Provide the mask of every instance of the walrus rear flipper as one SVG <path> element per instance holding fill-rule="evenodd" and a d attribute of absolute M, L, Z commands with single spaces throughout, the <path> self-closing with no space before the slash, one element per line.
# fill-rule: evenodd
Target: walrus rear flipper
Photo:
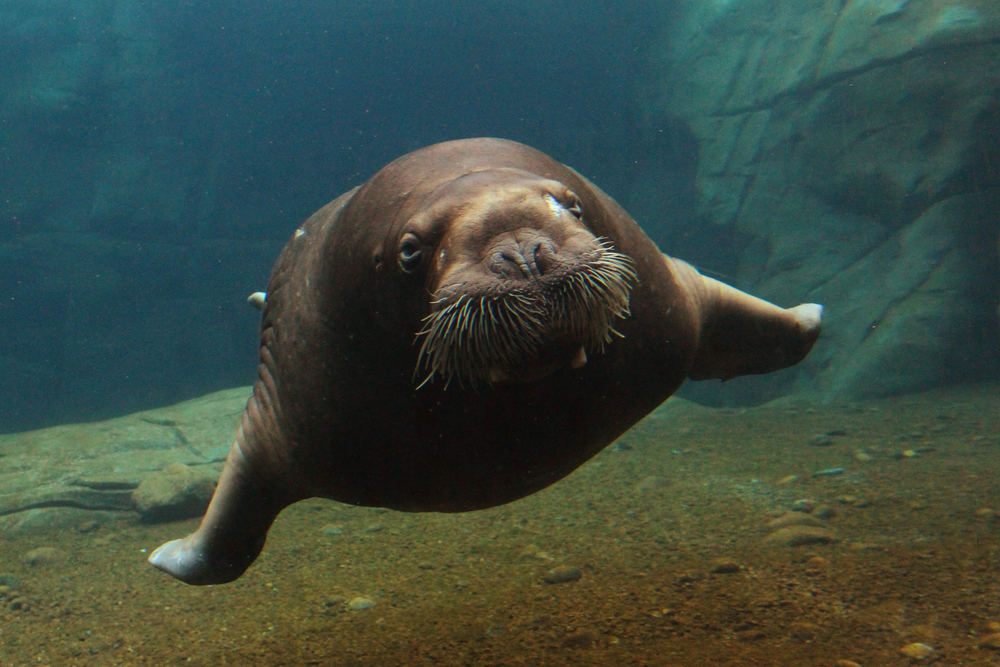
<path fill-rule="evenodd" d="M 184 538 L 167 542 L 155 550 L 148 559 L 153 566 L 188 584 L 201 585 L 229 583 L 242 575 L 258 556 L 264 545 L 268 529 L 281 510 L 299 499 L 290 497 L 275 489 L 266 487 L 253 481 L 239 444 L 235 443 L 231 450 L 211 503 L 197 531 Z"/>
<path fill-rule="evenodd" d="M 693 380 L 716 379 L 725 380 L 744 375 L 768 373 L 795 365 L 808 354 L 820 333 L 823 306 L 809 303 L 785 309 L 699 274 L 689 264 L 670 258 L 675 275 L 688 285 L 701 281 L 701 285 L 692 291 L 698 303 L 701 321 L 698 351 L 688 377 Z"/>

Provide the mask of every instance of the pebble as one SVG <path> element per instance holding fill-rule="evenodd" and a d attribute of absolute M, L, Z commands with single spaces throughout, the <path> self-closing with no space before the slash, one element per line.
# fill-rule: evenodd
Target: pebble
<path fill-rule="evenodd" d="M 566 636 L 562 643 L 562 648 L 589 648 L 597 645 L 599 637 L 593 633 L 585 631 L 577 631 Z"/>
<path fill-rule="evenodd" d="M 777 484 L 782 486 L 789 485 L 795 482 L 799 479 L 798 475 L 791 474 L 784 477 L 777 481 Z"/>
<path fill-rule="evenodd" d="M 814 556 L 805 561 L 805 565 L 810 569 L 816 570 L 820 570 L 824 569 L 829 565 L 829 561 L 824 558 L 820 556 Z"/>
<path fill-rule="evenodd" d="M 57 549 L 50 547 L 41 547 L 28 552 L 22 559 L 22 564 L 26 567 L 33 567 L 46 566 L 52 564 L 61 559 L 61 554 Z"/>
<path fill-rule="evenodd" d="M 845 472 L 845 468 L 830 468 L 815 472 L 811 475 L 814 477 L 826 477 L 839 475 Z"/>
<path fill-rule="evenodd" d="M 93 532 L 97 530 L 102 526 L 101 522 L 94 520 L 90 520 L 82 522 L 78 525 L 76 531 L 82 534 L 87 534 Z"/>
<path fill-rule="evenodd" d="M 784 528 L 784 527 L 797 525 L 818 526 L 824 526 L 823 522 L 810 514 L 794 511 L 789 511 L 769 522 L 768 527 L 772 529 Z"/>
<path fill-rule="evenodd" d="M 922 643 L 910 643 L 900 649 L 901 654 L 913 660 L 922 660 L 933 654 L 935 649 L 932 647 Z"/>
<path fill-rule="evenodd" d="M 370 534 L 382 531 L 384 527 L 382 524 L 373 524 L 365 527 L 365 532 Z"/>
<path fill-rule="evenodd" d="M 812 511 L 811 515 L 819 519 L 826 520 L 833 519 L 836 515 L 836 510 L 830 506 L 825 504 L 817 507 Z"/>
<path fill-rule="evenodd" d="M 794 502 L 791 509 L 796 512 L 810 513 L 819 505 L 818 501 L 811 499 L 799 499 Z"/>
<path fill-rule="evenodd" d="M 328 536 L 334 536 L 343 534 L 343 526 L 340 524 L 325 524 L 321 529 L 321 533 Z"/>
<path fill-rule="evenodd" d="M 873 460 L 873 456 L 865 450 L 859 450 L 854 453 L 854 458 L 859 461 L 865 462 Z"/>
<path fill-rule="evenodd" d="M 980 508 L 975 511 L 975 515 L 980 517 L 993 519 L 998 517 L 997 511 L 991 508 Z"/>
<path fill-rule="evenodd" d="M 373 600 L 362 596 L 358 596 L 353 598 L 349 601 L 347 606 L 350 611 L 361 611 L 370 609 L 376 606 L 376 602 Z"/>
<path fill-rule="evenodd" d="M 333 596 L 326 599 L 323 604 L 327 609 L 331 608 L 338 607 L 342 605 L 347 602 L 347 598 L 343 596 Z"/>
<path fill-rule="evenodd" d="M 731 558 L 721 558 L 713 559 L 712 563 L 711 572 L 717 574 L 727 574 L 739 572 L 741 568 L 740 564 Z"/>
<path fill-rule="evenodd" d="M 782 528 L 770 534 L 764 539 L 764 543 L 768 545 L 788 546 L 793 547 L 816 544 L 825 544 L 836 541 L 835 534 L 824 528 L 812 526 L 797 525 Z"/>
<path fill-rule="evenodd" d="M 569 583 L 579 581 L 582 577 L 582 572 L 579 568 L 566 566 L 560 566 L 551 570 L 543 577 L 543 581 L 548 584 L 556 584 Z"/>
<path fill-rule="evenodd" d="M 833 438 L 828 434 L 825 433 L 816 435 L 809 439 L 809 443 L 811 446 L 824 447 L 831 445 L 833 442 Z"/>

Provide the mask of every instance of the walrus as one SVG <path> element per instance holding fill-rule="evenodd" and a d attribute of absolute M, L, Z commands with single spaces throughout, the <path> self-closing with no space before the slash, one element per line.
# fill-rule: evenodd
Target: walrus
<path fill-rule="evenodd" d="M 820 332 L 822 306 L 809 303 L 785 310 L 700 274 L 691 265 L 663 254 L 618 203 L 574 170 L 525 145 L 501 139 L 481 138 L 440 143 L 405 155 L 315 213 L 295 231 L 273 268 L 266 291 L 249 299 L 262 309 L 258 375 L 210 505 L 196 533 L 160 546 L 148 559 L 154 566 L 189 584 L 219 584 L 236 580 L 259 555 L 272 522 L 284 507 L 310 497 L 411 512 L 465 512 L 509 503 L 548 486 L 572 472 L 668 398 L 686 380 L 723 379 L 784 369 L 804 359 Z"/>

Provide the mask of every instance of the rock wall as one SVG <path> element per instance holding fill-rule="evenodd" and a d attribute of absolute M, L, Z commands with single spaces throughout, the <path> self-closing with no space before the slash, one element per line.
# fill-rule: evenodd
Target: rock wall
<path fill-rule="evenodd" d="M 988 0 L 693 0 L 682 4 L 657 57 L 662 75 L 655 80 L 654 120 L 686 123 L 698 141 L 697 191 L 704 222 L 724 237 L 739 233 L 747 242 L 732 283 L 785 306 L 810 300 L 826 305 L 824 333 L 812 355 L 799 367 L 771 378 L 734 382 L 721 392 L 730 401 L 761 400 L 794 390 L 834 401 L 914 391 L 941 384 L 995 376 L 1000 349 L 997 332 L 1000 171 L 1000 5 Z M 690 394 L 707 400 L 708 394 L 696 388 Z"/>
<path fill-rule="evenodd" d="M 540 5 L 526 0 L 399 2 L 248 3 L 240 0 L 0 0 L 0 323 L 4 331 L 0 354 L 0 432 L 112 417 L 254 380 L 258 315 L 244 304 L 247 294 L 264 287 L 272 264 L 294 227 L 323 204 L 361 182 L 390 160 L 421 145 L 464 136 L 501 135 L 536 145 L 610 186 L 631 181 L 630 160 L 615 157 L 628 136 L 632 62 L 640 58 L 636 43 L 653 36 L 653 24 L 635 18 L 651 0 L 616 10 L 605 24 L 590 20 L 602 0 L 561 0 Z"/>

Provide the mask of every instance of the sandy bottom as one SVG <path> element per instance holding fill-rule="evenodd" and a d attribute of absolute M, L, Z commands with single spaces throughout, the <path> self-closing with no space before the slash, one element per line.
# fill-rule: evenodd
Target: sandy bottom
<path fill-rule="evenodd" d="M 155 571 L 144 562 L 149 549 L 195 529 L 196 521 L 144 527 L 129 516 L 0 541 L 0 665 L 532 665 L 838 665 L 911 664 L 900 649 L 928 653 L 922 662 L 943 665 L 998 664 L 1000 658 L 1000 531 L 1000 388 L 985 386 L 828 409 L 788 405 L 729 411 L 674 408 L 646 420 L 569 478 L 542 493 L 503 508 L 461 515 L 410 515 L 316 501 L 303 502 L 281 514 L 260 560 L 236 583 L 217 587 L 191 588 Z M 832 543 L 791 546 L 765 543 L 772 521 L 801 500 L 836 538 Z M 579 580 L 552 584 L 544 579 L 558 566 L 579 569 Z M 829 468 L 845 468 L 840 475 L 812 476 Z"/>

